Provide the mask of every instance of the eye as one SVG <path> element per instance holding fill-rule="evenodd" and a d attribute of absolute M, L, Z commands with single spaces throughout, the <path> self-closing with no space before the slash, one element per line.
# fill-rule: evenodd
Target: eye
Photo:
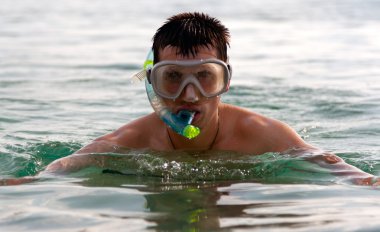
<path fill-rule="evenodd" d="M 201 71 L 197 72 L 197 76 L 196 74 L 198 80 L 200 81 L 204 81 L 211 80 L 213 79 L 213 75 L 210 71 L 206 70 Z"/>
<path fill-rule="evenodd" d="M 181 82 L 182 76 L 182 74 L 178 72 L 174 71 L 170 71 L 172 72 L 166 72 L 164 76 L 165 80 L 166 81 L 175 83 L 177 82 Z"/>

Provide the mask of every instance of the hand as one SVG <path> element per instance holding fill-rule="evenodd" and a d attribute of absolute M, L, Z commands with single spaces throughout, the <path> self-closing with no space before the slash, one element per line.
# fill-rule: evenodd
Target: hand
<path fill-rule="evenodd" d="M 1 179 L 0 182 L 0 186 L 3 186 L 18 185 L 26 183 L 29 183 L 38 180 L 38 178 L 28 176 L 28 177 L 19 178 L 5 179 Z"/>
<path fill-rule="evenodd" d="M 356 179 L 354 180 L 355 184 L 361 185 L 372 186 L 380 186 L 380 178 L 378 177 L 373 176 L 371 177 L 364 178 L 358 179 Z"/>

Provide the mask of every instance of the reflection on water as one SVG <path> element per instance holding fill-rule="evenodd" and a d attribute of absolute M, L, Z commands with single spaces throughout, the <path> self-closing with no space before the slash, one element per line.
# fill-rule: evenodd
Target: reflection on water
<path fill-rule="evenodd" d="M 60 227 L 70 230 L 112 229 L 112 231 L 139 230 L 172 231 L 196 231 L 272 229 L 336 230 L 340 228 L 375 229 L 380 226 L 377 210 L 380 206 L 378 188 L 348 185 L 328 171 L 308 161 L 309 156 L 298 156 L 270 153 L 259 156 L 251 156 L 228 152 L 222 153 L 176 153 L 129 151 L 125 150 L 125 154 L 90 154 L 77 157 L 97 160 L 99 165 L 85 168 L 64 176 L 53 176 L 48 173 L 41 173 L 38 180 L 29 184 L 0 188 L 0 205 L 7 205 L 0 210 L 1 219 L 0 227 L 10 231 L 19 228 L 38 231 L 42 229 L 51 230 Z M 349 154 L 350 159 L 354 162 L 355 155 Z M 70 225 L 64 223 L 70 220 Z M 360 224 L 367 220 L 365 225 Z"/>
<path fill-rule="evenodd" d="M 170 181 L 157 177 L 123 175 L 97 172 L 93 170 L 80 178 L 67 178 L 51 179 L 29 185 L 1 189 L 2 197 L 0 203 L 8 205 L 7 210 L 0 208 L 0 213 L 4 219 L 0 223 L 0 227 L 7 229 L 26 228 L 33 230 L 44 228 L 48 230 L 55 229 L 60 226 L 70 230 L 112 229 L 112 231 L 139 230 L 170 231 L 202 231 L 229 230 L 278 229 L 298 229 L 311 231 L 320 230 L 332 231 L 346 228 L 369 231 L 374 230 L 380 226 L 378 211 L 379 205 L 379 191 L 371 188 L 340 185 L 307 185 L 263 184 L 255 182 L 227 181 Z M 66 224 L 69 218 L 70 225 Z"/>
<path fill-rule="evenodd" d="M 357 227 L 361 222 L 372 218 L 370 222 L 360 228 L 372 229 L 380 226 L 377 210 L 379 206 L 379 192 L 377 188 L 354 186 L 341 177 L 332 175 L 331 171 L 309 161 L 313 157 L 308 154 L 300 156 L 272 153 L 256 156 L 252 156 L 231 152 L 169 152 L 138 151 L 125 149 L 124 153 L 96 154 L 80 155 L 78 159 L 96 160 L 95 165 L 76 171 L 64 176 L 54 176 L 43 172 L 38 175 L 38 180 L 26 185 L 0 187 L 0 205 L 7 205 L 0 210 L 3 220 L 0 224 L 0 228 L 11 230 L 18 228 L 26 228 L 37 231 L 43 228 L 50 230 L 62 227 L 67 230 L 96 229 L 112 229 L 112 231 L 124 231 L 126 227 L 135 230 L 178 231 L 197 231 L 271 229 L 292 229 L 297 228 L 311 230 L 319 229 L 334 230 L 344 227 Z M 31 170 L 41 170 L 50 160 L 58 158 L 47 156 L 48 151 L 56 151 L 63 156 L 79 145 L 53 142 L 22 148 L 35 156 L 33 160 L 24 159 L 7 162 L 13 167 L 29 162 L 22 172 L 27 173 Z M 375 160 L 370 164 L 354 154 L 338 154 L 355 165 L 373 172 L 380 172 L 374 164 L 378 166 L 379 162 Z M 70 219 L 70 226 L 62 222 Z"/>
<path fill-rule="evenodd" d="M 107 174 L 102 177 L 98 176 L 80 183 L 89 186 L 103 186 L 107 183 L 116 184 L 128 189 L 135 189 L 144 195 L 145 200 L 144 204 L 149 213 L 156 213 L 145 217 L 147 221 L 154 222 L 154 226 L 149 227 L 160 231 L 175 230 L 183 230 L 187 231 L 198 230 L 207 231 L 219 229 L 250 229 L 301 228 L 310 230 L 319 229 L 335 230 L 349 225 L 352 229 L 375 228 L 379 226 L 378 218 L 372 214 L 377 212 L 376 208 L 380 205 L 378 201 L 379 191 L 368 188 L 360 188 L 332 185 L 328 186 L 314 185 L 265 185 L 253 182 L 247 182 L 241 183 L 234 181 L 198 182 L 185 182 L 177 181 L 163 183 L 146 177 L 124 177 Z M 361 221 L 369 218 L 375 219 L 365 225 L 361 225 Z M 361 199 L 356 198 L 360 193 Z"/>

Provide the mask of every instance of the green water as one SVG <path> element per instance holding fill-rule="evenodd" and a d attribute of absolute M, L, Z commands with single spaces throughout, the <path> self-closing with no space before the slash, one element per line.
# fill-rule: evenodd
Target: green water
<path fill-rule="evenodd" d="M 134 153 L 127 154 L 94 154 L 88 156 L 108 157 L 107 161 L 102 168 L 91 167 L 63 176 L 40 175 L 40 179 L 30 184 L 0 188 L 0 203 L 5 206 L 0 209 L 0 227 L 12 231 L 26 230 L 31 231 L 52 230 L 73 231 L 88 230 L 137 231 L 141 230 L 168 231 L 221 231 L 239 230 L 243 227 L 249 230 L 288 230 L 293 228 L 304 230 L 336 231 L 348 227 L 353 230 L 377 231 L 379 224 L 377 219 L 379 204 L 379 190 L 369 187 L 361 187 L 342 182 L 338 183 L 336 179 L 319 168 L 300 159 L 282 158 L 277 154 L 268 154 L 257 157 L 231 159 L 226 157 L 232 154 L 224 154 L 217 158 L 205 160 L 191 157 L 178 156 L 163 158 L 161 154 Z"/>
<path fill-rule="evenodd" d="M 126 149 L 123 153 L 95 154 L 81 155 L 77 162 L 81 159 L 98 159 L 101 166 L 91 166 L 78 172 L 68 173 L 80 178 L 83 174 L 104 173 L 121 175 L 157 177 L 165 181 L 208 181 L 231 180 L 241 181 L 246 180 L 267 183 L 322 183 L 326 184 L 339 182 L 340 178 L 331 174 L 331 169 L 324 168 L 308 160 L 309 155 L 303 156 L 275 153 L 267 153 L 260 156 L 218 151 L 210 152 L 161 152 L 132 150 Z M 7 153 L 3 153 L 0 160 L 2 165 L 0 175 L 6 177 L 16 177 L 35 176 L 43 171 L 45 167 L 53 161 L 71 154 L 82 146 L 77 143 L 50 142 L 29 144 L 24 147 L 20 146 L 6 146 Z M 378 160 L 363 160 L 361 154 L 336 154 L 343 158 L 348 163 L 374 175 L 380 173 L 380 165 Z"/>

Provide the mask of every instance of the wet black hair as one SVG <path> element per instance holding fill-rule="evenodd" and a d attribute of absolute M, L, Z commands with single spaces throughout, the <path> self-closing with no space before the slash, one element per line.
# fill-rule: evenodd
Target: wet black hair
<path fill-rule="evenodd" d="M 199 47 L 215 48 L 218 53 L 218 58 L 226 62 L 228 57 L 227 52 L 227 46 L 229 46 L 230 35 L 229 31 L 218 19 L 211 17 L 206 14 L 196 12 L 192 13 L 186 12 L 188 13 L 181 13 L 168 18 L 166 22 L 158 29 L 153 37 L 154 64 L 159 61 L 159 50 L 168 46 L 172 46 L 178 48 L 178 54 L 185 56 L 194 56 L 197 54 Z"/>

